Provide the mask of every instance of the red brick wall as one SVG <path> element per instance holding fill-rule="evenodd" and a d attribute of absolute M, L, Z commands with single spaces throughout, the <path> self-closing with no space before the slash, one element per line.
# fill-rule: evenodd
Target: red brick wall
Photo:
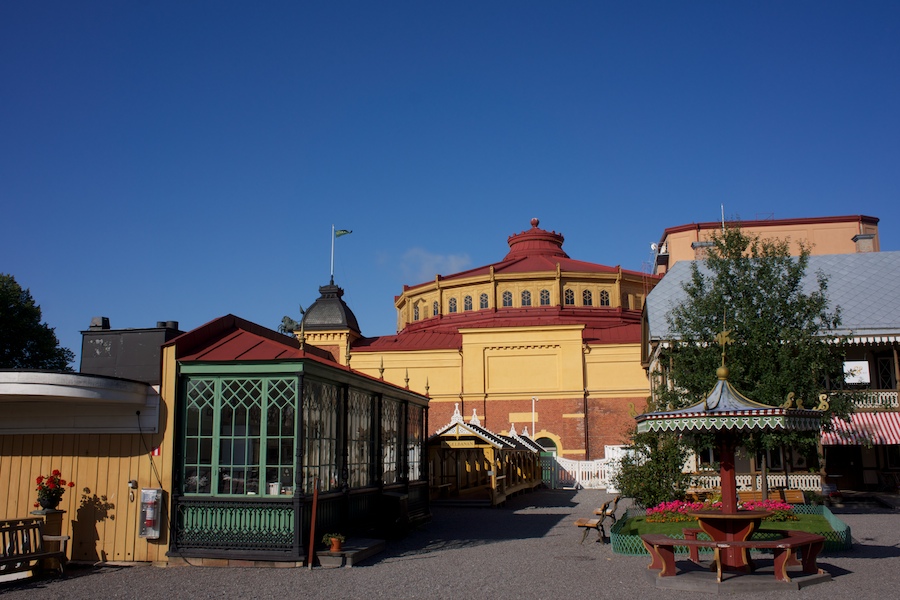
<path fill-rule="evenodd" d="M 564 418 L 563 415 L 584 413 L 584 400 L 580 398 L 541 399 L 534 405 L 537 416 L 536 428 L 538 432 L 545 430 L 561 438 L 565 457 L 582 460 L 588 460 L 604 458 L 604 445 L 618 445 L 628 443 L 630 429 L 634 426 L 634 419 L 631 414 L 632 406 L 638 414 L 644 411 L 646 398 L 588 399 L 587 421 L 590 425 L 590 454 L 569 454 L 574 450 L 585 450 L 585 418 Z M 507 432 L 511 425 L 509 421 L 509 413 L 521 413 L 530 415 L 527 419 L 515 423 L 515 430 L 521 434 L 526 427 L 533 436 L 530 417 L 532 402 L 530 398 L 521 400 L 507 400 L 469 401 L 459 407 L 465 421 L 469 421 L 475 408 L 483 427 L 495 433 Z M 430 434 L 450 423 L 455 408 L 453 403 L 431 404 L 429 412 Z"/>

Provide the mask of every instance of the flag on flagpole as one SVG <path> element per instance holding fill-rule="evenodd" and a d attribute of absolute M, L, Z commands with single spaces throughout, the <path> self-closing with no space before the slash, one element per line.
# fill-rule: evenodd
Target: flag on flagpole
<path fill-rule="evenodd" d="M 340 236 L 351 234 L 352 232 L 351 230 L 341 229 L 335 231 L 335 237 L 342 237 Z"/>

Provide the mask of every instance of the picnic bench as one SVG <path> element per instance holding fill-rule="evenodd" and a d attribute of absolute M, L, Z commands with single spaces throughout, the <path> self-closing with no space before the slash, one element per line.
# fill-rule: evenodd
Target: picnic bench
<path fill-rule="evenodd" d="M 799 489 L 778 489 L 774 490 L 769 490 L 767 497 L 770 500 L 779 500 L 791 504 L 805 504 L 805 495 L 803 490 Z M 737 491 L 739 502 L 758 501 L 763 500 L 762 491 L 757 490 L 753 491 Z"/>
<path fill-rule="evenodd" d="M 59 573 L 63 575 L 66 561 L 66 552 L 69 536 L 62 535 L 58 536 L 44 534 L 44 521 L 41 517 L 4 520 L 0 520 L 0 575 L 29 571 L 39 575 L 42 570 L 46 559 L 57 559 Z M 45 542 L 56 542 L 59 549 L 51 549 L 45 546 Z"/>
<path fill-rule="evenodd" d="M 603 543 L 605 536 L 604 523 L 608 518 L 614 524 L 616 520 L 615 512 L 620 498 L 618 496 L 612 501 L 607 501 L 599 508 L 594 510 L 595 518 L 580 518 L 575 521 L 576 526 L 583 528 L 583 533 L 581 543 L 583 543 L 587 535 L 591 529 L 595 529 L 598 533 L 598 539 Z"/>
<path fill-rule="evenodd" d="M 648 568 L 652 570 L 660 570 L 659 577 L 676 576 L 674 555 L 676 546 L 688 547 L 692 561 L 700 554 L 694 550 L 703 547 L 713 549 L 718 582 L 722 582 L 722 563 L 719 552 L 728 548 L 735 548 L 747 551 L 752 549 L 771 550 L 774 556 L 774 574 L 776 581 L 791 582 L 787 567 L 799 565 L 803 574 L 820 574 L 824 572 L 817 567 L 816 560 L 824 545 L 825 538 L 820 535 L 797 531 L 786 531 L 784 538 L 772 540 L 714 541 L 696 539 L 696 534 L 686 539 L 678 539 L 662 534 L 644 534 L 640 536 L 644 545 L 651 557 L 651 563 Z M 801 560 L 794 558 L 799 553 Z M 699 532 L 691 528 L 690 532 Z"/>

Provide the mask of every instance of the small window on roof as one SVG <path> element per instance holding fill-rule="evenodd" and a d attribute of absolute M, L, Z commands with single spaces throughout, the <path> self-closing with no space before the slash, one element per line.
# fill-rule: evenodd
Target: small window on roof
<path fill-rule="evenodd" d="M 513 307 L 512 298 L 512 293 L 509 291 L 504 291 L 502 295 L 502 307 Z"/>
<path fill-rule="evenodd" d="M 485 309 L 489 308 L 488 297 L 487 293 L 482 293 L 480 296 L 480 309 Z"/>
<path fill-rule="evenodd" d="M 521 293 L 521 306 L 531 306 L 531 292 L 526 290 Z"/>
<path fill-rule="evenodd" d="M 439 305 L 437 301 L 433 301 L 433 315 L 431 316 L 437 316 L 440 314 L 439 311 Z"/>
<path fill-rule="evenodd" d="M 455 298 L 450 298 L 449 301 L 449 308 L 448 312 L 451 313 L 456 313 L 457 311 L 457 299 Z"/>
<path fill-rule="evenodd" d="M 583 293 L 583 305 L 586 306 L 592 306 L 593 302 L 592 301 L 592 294 L 590 290 L 584 290 Z"/>
<path fill-rule="evenodd" d="M 540 306 L 550 306 L 550 294 L 548 290 L 545 289 L 540 291 Z"/>
<path fill-rule="evenodd" d="M 418 321 L 420 317 L 419 306 L 420 305 L 416 304 L 413 309 L 413 319 L 414 321 Z"/>
<path fill-rule="evenodd" d="M 566 289 L 564 293 L 564 305 L 575 305 L 574 291 L 570 289 Z"/>
<path fill-rule="evenodd" d="M 471 296 L 468 295 L 464 297 L 464 311 L 469 311 L 473 310 L 473 301 Z"/>

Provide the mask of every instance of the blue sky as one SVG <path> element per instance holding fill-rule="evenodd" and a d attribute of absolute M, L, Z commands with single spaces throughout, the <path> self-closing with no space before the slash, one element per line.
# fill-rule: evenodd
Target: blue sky
<path fill-rule="evenodd" d="M 726 216 L 747 219 L 864 214 L 879 217 L 882 250 L 900 250 L 900 2 L 535 2 L 241 2 L 53 1 L 0 3 L 0 269 L 29 289 L 64 346 L 80 354 L 81 334 L 93 316 L 108 316 L 114 329 L 152 327 L 158 321 L 177 320 L 186 331 L 229 312 L 272 328 L 312 303 L 329 278 L 332 225 L 354 232 L 335 241 L 335 277 L 367 336 L 395 333 L 394 297 L 407 285 L 503 259 L 509 235 L 528 229 L 531 217 L 566 236 L 565 250 L 574 258 L 641 271 L 665 227 L 718 219 L 723 203 Z"/>

